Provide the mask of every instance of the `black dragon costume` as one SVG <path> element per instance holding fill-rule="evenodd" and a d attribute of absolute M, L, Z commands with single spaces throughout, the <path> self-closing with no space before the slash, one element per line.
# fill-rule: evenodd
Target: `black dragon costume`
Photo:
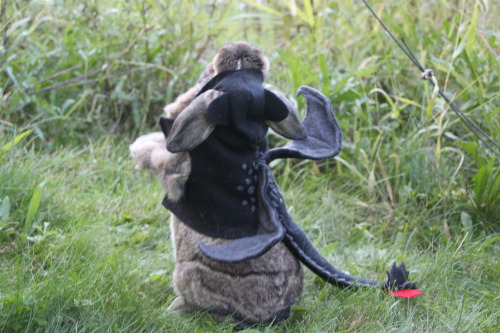
<path fill-rule="evenodd" d="M 324 159 L 333 157 L 340 152 L 342 136 L 329 100 L 318 91 L 306 86 L 300 87 L 298 94 L 304 96 L 307 102 L 307 114 L 303 122 L 307 137 L 303 140 L 292 140 L 283 147 L 269 150 L 266 135 L 268 128 L 266 121 L 282 121 L 288 116 L 289 110 L 277 96 L 262 87 L 263 76 L 260 70 L 254 69 L 224 71 L 209 81 L 197 95 L 211 89 L 222 91 L 222 95 L 212 101 L 208 108 L 208 117 L 216 126 L 207 139 L 189 152 L 191 160 L 191 173 L 186 183 L 183 197 L 174 203 L 166 196 L 162 204 L 194 230 L 208 236 L 235 240 L 224 245 L 212 246 L 200 243 L 199 247 L 207 257 L 220 262 L 235 263 L 260 256 L 280 241 L 284 242 L 293 254 L 310 269 L 324 280 L 339 287 L 358 286 L 366 287 L 373 286 L 392 291 L 417 289 L 416 282 L 407 281 L 409 274 L 403 263 L 398 267 L 395 263 L 387 274 L 389 279 L 384 282 L 353 277 L 335 268 L 320 255 L 303 231 L 293 221 L 286 208 L 285 203 L 269 166 L 269 162 L 279 158 Z M 174 120 L 162 117 L 159 122 L 167 138 Z"/>

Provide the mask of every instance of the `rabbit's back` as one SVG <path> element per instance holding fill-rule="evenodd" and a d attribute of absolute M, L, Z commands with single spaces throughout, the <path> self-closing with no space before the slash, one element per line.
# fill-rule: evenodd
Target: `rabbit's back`
<path fill-rule="evenodd" d="M 303 282 L 303 272 L 299 262 L 281 241 L 262 256 L 238 263 L 229 264 L 213 261 L 204 256 L 197 245 L 200 241 L 208 245 L 219 245 L 230 241 L 209 237 L 198 233 L 173 216 L 171 221 L 176 260 L 176 265 L 173 280 L 174 287 L 176 291 L 189 307 L 205 309 L 220 317 L 231 315 L 236 319 L 251 323 L 283 319 L 289 315 L 291 305 L 298 302 L 301 294 Z"/>

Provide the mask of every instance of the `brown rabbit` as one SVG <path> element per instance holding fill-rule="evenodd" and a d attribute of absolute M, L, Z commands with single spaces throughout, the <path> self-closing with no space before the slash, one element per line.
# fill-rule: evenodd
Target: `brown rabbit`
<path fill-rule="evenodd" d="M 261 84 L 270 66 L 266 58 L 256 47 L 244 42 L 235 42 L 223 46 L 195 86 L 166 108 L 169 118 L 161 118 L 160 124 L 167 139 L 157 132 L 140 137 L 129 148 L 139 168 L 149 168 L 155 171 L 167 193 L 163 204 L 174 213 L 171 223 L 176 262 L 173 282 L 177 297 L 170 307 L 171 311 L 184 312 L 194 309 L 209 310 L 218 320 L 231 316 L 245 325 L 282 319 L 288 316 L 291 305 L 299 300 L 303 282 L 303 275 L 299 260 L 323 279 L 339 287 L 360 286 L 395 290 L 416 289 L 416 282 L 406 280 L 410 274 L 402 263 L 398 268 L 394 263 L 386 282 L 356 278 L 333 267 L 314 247 L 307 236 L 291 219 L 268 164 L 274 159 L 292 157 L 314 159 L 330 158 L 339 153 L 341 144 L 341 131 L 335 118 L 330 101 L 317 90 L 303 85 L 298 92 L 307 99 L 307 115 L 301 125 L 295 109 L 282 93 L 264 89 Z M 266 135 L 268 127 L 292 141 L 281 148 L 268 150 Z"/>
<path fill-rule="evenodd" d="M 172 214 L 171 219 L 171 234 L 174 245 L 176 263 L 173 278 L 174 290 L 178 296 L 168 309 L 181 313 L 196 309 L 209 310 L 216 319 L 224 320 L 228 315 L 246 324 L 285 319 L 289 314 L 291 305 L 299 301 L 303 284 L 303 272 L 299 261 L 281 241 L 260 257 L 233 264 L 223 263 L 211 260 L 200 251 L 198 244 L 219 245 L 226 243 L 230 240 L 205 236 L 195 231 Z M 207 122 L 205 113 L 210 102 L 220 95 L 219 91 L 210 90 L 195 98 L 202 86 L 218 73 L 229 69 L 258 68 L 266 77 L 269 69 L 269 62 L 260 50 L 247 42 L 234 42 L 225 45 L 208 65 L 197 84 L 166 107 L 165 112 L 170 119 L 179 117 L 179 122 L 189 124 L 190 128 L 182 128 L 182 133 L 176 135 L 184 146 L 196 145 L 209 135 L 211 126 Z M 130 147 L 131 154 L 137 163 L 137 167 L 151 169 L 156 173 L 170 200 L 175 201 L 182 197 L 184 184 L 192 171 L 188 153 L 170 153 L 166 148 L 166 140 L 162 132 L 156 132 L 139 137 Z M 268 125 L 278 133 L 290 138 L 304 137 L 304 131 L 298 119 L 297 111 L 281 92 L 273 92 L 283 101 L 290 111 L 289 115 L 285 120 L 278 122 L 269 121 Z"/>

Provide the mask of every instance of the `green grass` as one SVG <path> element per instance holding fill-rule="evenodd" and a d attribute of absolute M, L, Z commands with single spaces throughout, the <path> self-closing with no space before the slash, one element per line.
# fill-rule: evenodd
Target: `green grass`
<path fill-rule="evenodd" d="M 500 161 L 478 141 L 440 99 L 432 100 L 432 91 L 409 62 L 381 30 L 364 7 L 347 1 L 315 1 L 311 11 L 300 1 L 295 16 L 290 10 L 291 1 L 248 2 L 184 1 L 0 1 L 0 49 L 0 331 L 11 332 L 159 332 L 232 332 L 232 324 L 214 322 L 204 312 L 177 317 L 165 311 L 174 297 L 171 282 L 173 262 L 167 211 L 160 205 L 163 192 L 153 175 L 135 169 L 127 147 L 137 135 L 157 130 L 156 122 L 163 106 L 193 84 L 218 47 L 229 41 L 245 39 L 259 46 L 271 59 L 271 75 L 267 81 L 293 97 L 302 83 L 319 89 L 332 100 L 343 132 L 343 152 L 334 160 L 315 163 L 308 161 L 278 161 L 273 167 L 291 213 L 329 261 L 355 275 L 381 279 L 393 261 L 404 261 L 426 294 L 410 300 L 395 299 L 375 290 L 340 290 L 324 283 L 308 271 L 302 299 L 285 323 L 255 327 L 258 332 L 497 332 L 500 326 L 500 261 Z M 434 68 L 441 88 L 498 143 L 500 139 L 499 54 L 500 6 L 493 1 L 414 1 L 371 1 L 395 34 L 405 37 L 425 67 Z M 303 115 L 304 102 L 300 97 L 297 101 Z M 272 137 L 273 146 L 285 141 Z"/>

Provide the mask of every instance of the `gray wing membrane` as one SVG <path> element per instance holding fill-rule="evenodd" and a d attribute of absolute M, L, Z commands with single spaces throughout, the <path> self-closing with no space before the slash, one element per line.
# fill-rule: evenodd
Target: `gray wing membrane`
<path fill-rule="evenodd" d="M 340 152 L 342 139 L 341 130 L 334 115 L 332 106 L 329 100 L 322 94 L 318 91 L 308 86 L 302 86 L 298 91 L 298 95 L 304 96 L 307 101 L 307 113 L 303 122 L 303 126 L 308 134 L 305 140 L 293 140 L 287 143 L 284 147 L 276 148 L 269 150 L 266 158 L 268 162 L 280 158 L 297 158 L 319 160 L 334 157 Z"/>

